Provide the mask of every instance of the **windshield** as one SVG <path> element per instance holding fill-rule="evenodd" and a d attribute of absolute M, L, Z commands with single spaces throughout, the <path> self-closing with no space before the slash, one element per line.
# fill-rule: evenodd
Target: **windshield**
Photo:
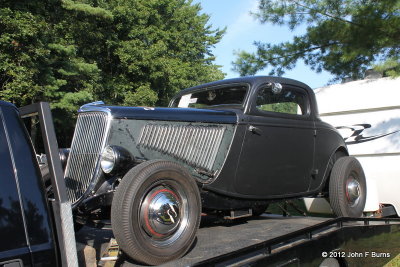
<path fill-rule="evenodd" d="M 171 107 L 192 108 L 206 108 L 221 105 L 236 105 L 241 106 L 243 105 L 247 90 L 246 86 L 241 85 L 239 86 L 223 87 L 219 88 L 207 89 L 197 92 L 189 93 L 175 99 Z"/>

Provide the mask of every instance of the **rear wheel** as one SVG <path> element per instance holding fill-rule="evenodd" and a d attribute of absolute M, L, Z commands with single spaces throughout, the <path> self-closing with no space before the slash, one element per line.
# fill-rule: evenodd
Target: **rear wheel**
<path fill-rule="evenodd" d="M 332 171 L 329 184 L 329 198 L 332 209 L 337 216 L 352 217 L 361 217 L 363 212 L 366 200 L 366 182 L 364 173 L 361 165 L 357 159 L 353 157 L 342 157 L 337 160 L 334 165 Z"/>
<path fill-rule="evenodd" d="M 116 239 L 122 250 L 130 257 L 145 264 L 157 265 L 183 256 L 193 243 L 200 222 L 201 204 L 199 192 L 196 183 L 187 171 L 182 167 L 174 162 L 157 160 L 153 160 L 141 164 L 131 169 L 123 178 L 115 193 L 113 200 L 111 214 L 112 228 Z"/>

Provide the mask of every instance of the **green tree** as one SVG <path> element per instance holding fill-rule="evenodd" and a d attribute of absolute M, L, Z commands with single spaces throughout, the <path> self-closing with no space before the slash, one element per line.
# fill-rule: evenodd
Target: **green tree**
<path fill-rule="evenodd" d="M 97 67 L 101 70 L 101 86 L 95 93 L 95 97 L 115 105 L 155 105 L 164 106 L 168 104 L 170 98 L 181 89 L 214 80 L 222 79 L 224 75 L 213 62 L 214 57 L 211 53 L 211 49 L 222 37 L 224 30 L 214 30 L 208 25 L 209 15 L 200 14 L 201 8 L 199 4 L 192 5 L 191 1 L 179 0 L 138 0 L 78 1 L 63 0 L 63 7 L 69 11 L 66 20 L 69 30 L 58 34 L 63 35 L 63 39 L 72 39 L 77 47 L 77 55 L 97 63 Z"/>
<path fill-rule="evenodd" d="M 208 24 L 209 16 L 199 14 L 201 9 L 199 4 L 193 5 L 189 1 L 177 0 L 173 1 L 167 0 L 114 0 L 108 2 L 107 7 L 112 13 L 114 17 L 113 26 L 117 42 L 111 40 L 109 44 L 113 55 L 110 62 L 101 66 L 104 72 L 107 86 L 115 88 L 114 95 L 110 97 L 112 101 L 124 104 L 161 105 L 167 105 L 171 97 L 181 89 L 206 82 L 224 78 L 223 73 L 212 63 L 214 59 L 210 49 L 221 39 L 224 30 L 212 30 Z M 154 91 L 151 97 L 143 98 L 144 91 Z"/>
<path fill-rule="evenodd" d="M 100 72 L 95 62 L 89 62 L 76 54 L 77 48 L 74 44 L 58 37 L 56 30 L 61 24 L 58 15 L 62 10 L 58 1 L 50 1 L 42 3 L 21 1 L 4 1 L 0 11 L 0 99 L 11 102 L 19 106 L 25 105 L 40 101 L 51 101 L 56 114 L 55 121 L 61 143 L 69 140 L 73 130 L 74 117 L 71 112 L 76 112 L 78 106 L 95 98 L 93 89 L 99 86 Z M 36 137 L 36 129 L 32 127 L 32 136 Z M 55 9 L 49 13 L 50 8 Z"/>
<path fill-rule="evenodd" d="M 296 0 L 292 1 L 260 0 L 258 11 L 255 15 L 261 22 L 287 26 L 292 30 L 301 25 L 307 24 L 307 30 L 303 35 L 295 37 L 290 41 L 277 44 L 256 42 L 257 53 L 238 52 L 238 57 L 234 63 L 234 69 L 242 75 L 253 75 L 260 70 L 268 69 L 271 75 L 282 75 L 285 71 L 294 68 L 299 60 L 303 60 L 308 65 L 317 72 L 324 70 L 332 73 L 338 80 L 347 77 L 351 77 L 355 79 L 362 78 L 366 69 L 373 67 L 389 75 L 400 75 L 400 0 L 394 0 Z"/>
<path fill-rule="evenodd" d="M 171 97 L 181 89 L 217 79 L 221 79 L 225 76 L 213 62 L 214 58 L 210 50 L 222 37 L 224 30 L 214 29 L 208 24 L 209 16 L 201 13 L 201 6 L 184 0 L 48 0 L 39 1 L 3 0 L 0 9 L 0 98 L 14 103 L 19 106 L 39 101 L 48 101 L 52 103 L 58 137 L 62 146 L 68 146 L 72 135 L 76 111 L 81 104 L 97 100 L 104 100 L 107 104 L 120 105 L 166 105 Z"/>

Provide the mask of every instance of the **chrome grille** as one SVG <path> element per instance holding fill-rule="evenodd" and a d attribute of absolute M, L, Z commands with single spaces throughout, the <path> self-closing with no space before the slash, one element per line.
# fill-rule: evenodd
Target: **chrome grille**
<path fill-rule="evenodd" d="M 108 129 L 108 114 L 104 112 L 88 112 L 79 114 L 75 130 L 70 152 L 66 169 L 65 176 L 68 198 L 71 203 L 75 203 L 87 191 L 92 180 L 97 170 L 97 166 L 101 151 L 103 149 Z"/>
<path fill-rule="evenodd" d="M 142 128 L 142 130 L 139 141 L 139 145 L 147 149 L 155 150 L 169 155 L 179 159 L 195 167 L 199 167 L 211 172 L 217 155 L 218 150 L 222 140 L 225 131 L 225 127 L 219 126 L 168 125 L 148 124 Z"/>

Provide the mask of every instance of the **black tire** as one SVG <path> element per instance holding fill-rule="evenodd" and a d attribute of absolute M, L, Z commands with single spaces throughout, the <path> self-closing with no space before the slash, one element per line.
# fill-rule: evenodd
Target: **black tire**
<path fill-rule="evenodd" d="M 158 265 L 183 256 L 194 242 L 196 233 L 200 223 L 201 205 L 199 190 L 196 183 L 186 169 L 174 162 L 159 160 L 151 160 L 134 167 L 124 176 L 115 193 L 112 204 L 111 213 L 111 222 L 114 235 L 121 249 L 130 257 L 145 264 Z"/>
<path fill-rule="evenodd" d="M 348 217 L 361 217 L 365 206 L 366 198 L 366 182 L 364 173 L 361 165 L 357 159 L 353 157 L 347 157 L 347 156 L 338 159 L 334 164 L 330 178 L 329 187 L 329 198 L 332 209 L 337 216 Z"/>

